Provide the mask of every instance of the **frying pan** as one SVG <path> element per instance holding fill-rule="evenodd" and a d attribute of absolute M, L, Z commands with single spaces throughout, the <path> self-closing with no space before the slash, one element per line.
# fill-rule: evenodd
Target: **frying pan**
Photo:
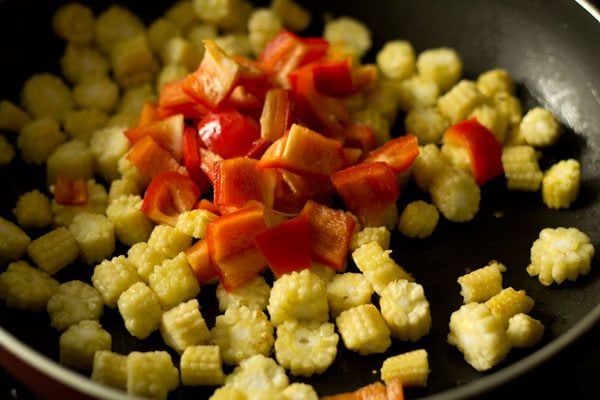
<path fill-rule="evenodd" d="M 552 109 L 567 130 L 556 146 L 545 151 L 541 164 L 543 169 L 560 159 L 577 158 L 582 164 L 582 185 L 579 198 L 571 209 L 563 211 L 548 210 L 543 204 L 539 193 L 506 192 L 504 179 L 493 180 L 482 189 L 481 209 L 474 220 L 460 225 L 442 221 L 431 238 L 416 241 L 394 235 L 392 242 L 393 257 L 416 277 L 424 287 L 431 306 L 433 325 L 430 334 L 416 343 L 394 342 L 387 354 L 363 357 L 341 349 L 334 365 L 322 375 L 309 380 L 322 395 L 351 390 L 379 379 L 377 372 L 386 356 L 420 348 L 428 349 L 431 371 L 426 389 L 406 389 L 407 398 L 455 399 L 479 396 L 540 365 L 568 347 L 600 321 L 600 272 L 598 257 L 594 259 L 591 273 L 572 282 L 546 287 L 526 274 L 530 247 L 542 228 L 572 225 L 588 233 L 597 247 L 600 239 L 600 77 L 600 16 L 592 4 L 586 1 L 454 0 L 350 2 L 341 0 L 301 2 L 316 15 L 311 30 L 317 35 L 322 27 L 322 15 L 327 12 L 334 16 L 351 15 L 367 23 L 373 33 L 374 49 L 380 48 L 386 40 L 400 38 L 411 40 L 417 52 L 431 47 L 448 46 L 455 48 L 463 58 L 466 78 L 474 78 L 481 72 L 496 67 L 506 67 L 513 75 L 525 110 L 539 104 Z M 503 285 L 525 290 L 537 302 L 531 314 L 545 323 L 546 329 L 542 342 L 530 350 L 512 350 L 506 360 L 489 372 L 480 373 L 467 365 L 460 353 L 446 342 L 450 314 L 462 304 L 456 279 L 466 270 L 486 265 L 490 259 L 496 259 L 508 266 Z M 46 313 L 21 313 L 0 305 L 0 363 L 41 398 L 74 398 L 79 396 L 116 399 L 125 396 L 92 383 L 84 376 L 57 365 L 59 333 L 50 328 Z M 13 1 L 0 1 L 0 52 L 3 56 L 0 97 L 16 100 L 22 83 L 32 72 L 58 71 L 58 58 L 63 46 L 49 30 L 49 17 L 59 2 Z M 15 160 L 11 166 L 0 170 L 0 214 L 9 218 L 18 194 L 44 184 L 43 170 Z M 107 309 L 101 322 L 113 335 L 113 350 L 123 353 L 161 348 L 161 338 L 156 334 L 143 341 L 135 340 L 126 332 L 118 314 Z M 150 21 L 165 9 L 165 3 L 132 0 L 121 2 Z M 214 289 L 207 285 L 199 296 L 208 325 L 212 326 L 217 311 L 214 302 Z M 59 280 L 81 279 L 89 281 L 91 266 L 73 265 L 56 275 Z M 211 390 L 199 388 L 180 388 L 171 394 L 172 399 L 207 398 Z M 411 198 L 423 196 L 409 184 L 399 202 L 399 209 Z M 104 1 L 91 4 L 98 13 L 107 6 Z M 402 134 L 400 123 L 393 133 Z"/>

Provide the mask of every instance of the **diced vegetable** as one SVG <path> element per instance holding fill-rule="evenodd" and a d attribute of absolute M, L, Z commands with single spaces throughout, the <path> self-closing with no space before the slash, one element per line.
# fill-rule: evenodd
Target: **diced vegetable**
<path fill-rule="evenodd" d="M 178 114 L 146 124 L 128 129 L 125 134 L 133 144 L 147 136 L 151 137 L 159 146 L 168 151 L 173 156 L 175 160 L 180 161 L 182 156 L 182 148 L 184 129 L 184 118 L 183 114 Z"/>
<path fill-rule="evenodd" d="M 237 211 L 220 217 L 210 222 L 207 228 L 207 244 L 211 259 L 225 289 L 229 291 L 234 290 L 263 270 L 267 263 L 263 255 L 254 243 L 254 237 L 267 228 L 264 217 L 264 207 L 255 206 Z"/>
<path fill-rule="evenodd" d="M 209 282 L 218 276 L 217 272 L 211 260 L 209 252 L 208 243 L 206 240 L 200 240 L 185 251 L 187 259 L 199 283 L 202 284 Z"/>
<path fill-rule="evenodd" d="M 201 192 L 196 185 L 189 177 L 177 172 L 164 172 L 157 175 L 152 181 L 146 191 L 141 209 L 141 211 L 153 221 L 159 223 L 166 223 L 172 226 L 176 225 L 178 216 L 183 212 L 191 210 L 196 203 Z"/>
<path fill-rule="evenodd" d="M 211 113 L 207 114 L 198 124 L 198 136 L 202 143 L 210 150 L 224 158 L 228 158 L 246 155 L 254 143 L 260 136 L 260 129 L 257 123 L 250 118 L 243 115 L 239 112 L 234 110 L 225 112 Z"/>
<path fill-rule="evenodd" d="M 128 152 L 126 157 L 139 171 L 142 174 L 147 178 L 151 179 L 163 172 L 170 171 L 181 171 L 182 167 L 169 152 L 161 148 L 154 140 L 151 136 L 146 136 L 133 145 L 133 146 Z"/>
<path fill-rule="evenodd" d="M 290 91 L 283 88 L 278 88 L 267 91 L 260 119 L 260 134 L 263 139 L 272 142 L 282 137 L 289 128 L 293 117 L 293 103 Z"/>
<path fill-rule="evenodd" d="M 257 168 L 259 161 L 244 157 L 236 157 L 223 160 L 217 163 L 215 167 L 214 198 L 214 203 L 218 206 L 233 207 L 240 208 L 252 201 L 256 201 L 261 202 L 264 206 L 269 208 L 273 207 L 274 201 L 274 193 L 277 180 L 277 174 L 275 170 Z"/>
<path fill-rule="evenodd" d="M 311 255 L 314 260 L 325 264 L 339 270 L 343 268 L 346 262 L 350 242 L 356 223 L 350 214 L 340 210 L 336 210 L 313 201 L 309 199 L 301 211 L 301 214 L 306 214 L 310 225 Z"/>
<path fill-rule="evenodd" d="M 88 199 L 87 187 L 85 179 L 72 179 L 64 175 L 59 173 L 56 179 L 56 182 L 54 186 L 54 198 L 58 204 L 71 205 L 78 205 L 85 204 Z"/>
<path fill-rule="evenodd" d="M 415 136 L 409 134 L 405 136 L 390 140 L 382 146 L 370 152 L 362 162 L 368 162 L 383 161 L 388 163 L 394 173 L 397 174 L 401 173 L 410 167 L 412 163 L 419 154 L 419 149 L 417 140 Z"/>
<path fill-rule="evenodd" d="M 482 185 L 503 173 L 502 159 L 502 147 L 493 134 L 473 118 L 466 121 L 455 124 L 446 130 L 443 137 L 444 145 L 465 147 L 468 150 L 471 162 L 471 171 L 478 185 Z"/>
<path fill-rule="evenodd" d="M 374 227 L 384 225 L 384 215 L 389 206 L 394 206 L 400 194 L 395 174 L 386 162 L 366 162 L 332 173 L 330 176 L 333 184 L 349 211 L 356 215 L 363 226 Z"/>
<path fill-rule="evenodd" d="M 194 99 L 204 104 L 210 109 L 214 109 L 219 106 L 235 86 L 239 78 L 241 71 L 241 66 L 221 50 L 214 41 L 208 39 L 204 42 L 205 50 L 204 56 L 197 70 L 185 78 L 183 82 L 183 88 L 184 92 Z"/>
<path fill-rule="evenodd" d="M 255 236 L 255 240 L 257 245 L 265 257 L 269 266 L 273 271 L 277 275 L 307 268 L 311 266 L 310 227 L 307 214 L 303 214 L 277 225 L 271 227 Z"/>
<path fill-rule="evenodd" d="M 286 135 L 272 144 L 259 163 L 259 167 L 271 167 L 283 168 L 303 176 L 321 180 L 329 180 L 328 174 L 344 167 L 346 163 L 342 143 L 336 140 L 327 138 L 308 128 L 294 124 Z"/>

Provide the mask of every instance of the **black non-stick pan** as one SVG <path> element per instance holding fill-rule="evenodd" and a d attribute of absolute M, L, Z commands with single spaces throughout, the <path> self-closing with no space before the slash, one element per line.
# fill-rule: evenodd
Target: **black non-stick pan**
<path fill-rule="evenodd" d="M 322 375 L 308 380 L 323 395 L 352 390 L 379 379 L 378 371 L 385 357 L 418 348 L 428 349 L 431 371 L 427 388 L 406 390 L 407 398 L 452 399 L 473 397 L 503 385 L 562 351 L 600 320 L 600 264 L 596 256 L 590 274 L 575 281 L 546 287 L 526 273 L 530 246 L 544 227 L 574 226 L 589 234 L 596 246 L 600 241 L 600 16 L 591 2 L 561 0 L 456 0 L 372 1 L 303 1 L 314 14 L 312 33 L 319 34 L 325 12 L 333 16 L 350 15 L 364 21 L 372 31 L 375 50 L 389 39 L 409 39 L 418 52 L 431 47 L 447 46 L 455 48 L 463 58 L 466 78 L 474 78 L 481 72 L 496 67 L 506 68 L 513 74 L 525 110 L 539 104 L 553 110 L 566 129 L 558 145 L 544 151 L 541 165 L 543 169 L 560 159 L 577 158 L 582 165 L 582 187 L 576 203 L 568 210 L 551 210 L 544 206 L 539 193 L 507 192 L 503 177 L 492 181 L 483 187 L 481 208 L 475 220 L 457 225 L 442 220 L 432 238 L 415 240 L 394 236 L 392 243 L 393 257 L 416 277 L 424 287 L 431 306 L 433 326 L 430 334 L 416 343 L 395 342 L 386 354 L 367 358 L 341 349 L 334 365 Z M 484 266 L 492 259 L 499 260 L 509 268 L 504 275 L 505 285 L 524 290 L 537 302 L 532 313 L 547 326 L 541 343 L 527 350 L 512 350 L 506 360 L 489 372 L 477 372 L 464 361 L 462 355 L 446 342 L 450 313 L 461 306 L 460 288 L 455 280 L 467 269 Z M 50 327 L 47 315 L 17 312 L 0 305 L 0 363 L 41 397 L 66 399 L 76 393 L 103 398 L 118 398 L 116 393 L 102 389 L 77 373 L 67 371 L 51 360 L 57 360 L 59 334 Z M 26 0 L 2 0 L 0 4 L 0 97 L 16 100 L 22 83 L 32 72 L 58 71 L 58 58 L 63 45 L 50 32 L 49 19 L 58 2 Z M 17 160 L 9 167 L 0 169 L 0 214 L 8 218 L 19 193 L 44 185 L 43 170 L 28 166 Z M 156 334 L 143 341 L 134 340 L 125 330 L 118 314 L 108 310 L 100 322 L 113 333 L 113 351 L 122 352 L 162 348 L 160 337 Z M 168 6 L 162 2 L 132 1 L 123 2 L 149 22 Z M 58 274 L 59 280 L 80 279 L 89 280 L 92 268 L 74 264 Z M 199 297 L 209 325 L 213 323 L 216 311 L 212 300 L 214 288 L 205 287 Z M 206 398 L 211 390 L 180 388 L 171 394 L 173 399 Z M 401 197 L 399 207 L 418 192 L 409 185 Z M 98 13 L 109 3 L 98 0 L 93 6 Z M 394 134 L 402 134 L 401 123 Z"/>

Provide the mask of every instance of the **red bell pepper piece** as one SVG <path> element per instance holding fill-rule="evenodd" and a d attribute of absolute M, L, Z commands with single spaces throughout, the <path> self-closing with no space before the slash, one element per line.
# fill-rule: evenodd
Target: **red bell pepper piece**
<path fill-rule="evenodd" d="M 163 118 L 159 117 L 158 104 L 151 101 L 146 101 L 142 107 L 136 126 L 140 127 L 148 125 Z"/>
<path fill-rule="evenodd" d="M 345 146 L 359 148 L 365 153 L 369 152 L 376 148 L 376 140 L 372 130 L 365 124 L 353 122 L 347 125 L 344 133 L 345 143 L 344 141 Z"/>
<path fill-rule="evenodd" d="M 342 143 L 336 140 L 325 137 L 314 131 L 294 123 L 286 135 L 272 144 L 273 152 L 267 151 L 259 163 L 259 167 L 272 167 L 283 168 L 300 175 L 310 177 L 317 180 L 329 180 L 328 175 L 332 172 L 343 168 L 346 164 Z"/>
<path fill-rule="evenodd" d="M 235 87 L 240 77 L 242 67 L 233 59 L 226 54 L 213 40 L 204 40 L 204 46 L 205 50 L 203 58 L 197 70 L 187 76 L 183 82 L 183 90 L 195 100 L 204 104 L 212 110 L 216 109 Z"/>
<path fill-rule="evenodd" d="M 378 76 L 377 68 L 376 65 L 370 64 L 361 65 L 354 69 L 353 76 L 354 92 L 362 90 L 368 86 L 376 80 Z"/>
<path fill-rule="evenodd" d="M 265 257 L 269 266 L 275 275 L 279 275 L 311 267 L 310 227 L 307 214 L 300 215 L 289 220 L 271 227 L 255 236 L 255 242 Z"/>
<path fill-rule="evenodd" d="M 307 37 L 303 38 L 300 38 L 302 43 L 307 49 L 304 56 L 301 61 L 298 67 L 317 61 L 321 59 L 326 55 L 328 51 L 330 46 L 328 41 L 321 37 Z"/>
<path fill-rule="evenodd" d="M 354 90 L 353 73 L 352 58 L 348 58 L 341 60 L 332 60 L 316 63 L 312 66 L 315 86 L 320 93 L 331 96 L 346 96 L 352 94 Z"/>
<path fill-rule="evenodd" d="M 210 182 L 214 187 L 216 178 L 216 169 L 215 167 L 223 158 L 217 154 L 200 146 L 199 150 L 200 158 L 200 168 L 202 171 L 208 178 Z"/>
<path fill-rule="evenodd" d="M 311 249 L 311 256 L 313 260 L 332 267 L 337 270 L 342 269 L 345 264 L 347 257 L 351 238 L 355 228 L 356 222 L 350 214 L 340 210 L 336 210 L 311 200 L 308 200 L 300 213 L 301 215 L 305 214 L 308 218 L 310 227 Z"/>
<path fill-rule="evenodd" d="M 160 118 L 165 118 L 171 115 L 178 114 L 183 114 L 185 118 L 192 119 L 197 119 L 201 118 L 209 112 L 208 108 L 200 102 L 195 100 L 183 90 L 183 79 L 166 82 L 160 89 L 158 114 Z"/>
<path fill-rule="evenodd" d="M 195 182 L 202 193 L 206 192 L 210 187 L 210 183 L 205 173 L 201 170 L 200 163 L 200 154 L 198 140 L 198 135 L 196 129 L 186 126 L 184 131 L 183 140 L 183 163 L 189 175 Z"/>
<path fill-rule="evenodd" d="M 257 206 L 242 209 L 215 219 L 208 224 L 206 239 L 211 259 L 215 268 L 226 291 L 231 291 L 241 286 L 246 282 L 254 277 L 264 269 L 267 263 L 263 255 L 254 242 L 255 236 L 267 229 L 264 219 L 264 207 Z"/>
<path fill-rule="evenodd" d="M 253 117 L 259 117 L 263 101 L 254 94 L 248 90 L 245 86 L 237 85 L 230 94 L 228 98 L 228 104 L 234 108 L 244 113 Z"/>
<path fill-rule="evenodd" d="M 290 80 L 298 107 L 299 117 L 312 127 L 318 130 L 327 136 L 335 138 L 342 138 L 345 126 L 350 120 L 349 114 L 345 105 L 337 98 L 325 95 L 319 92 L 315 86 L 314 77 L 314 69 L 312 65 L 307 66 L 293 71 L 290 75 Z"/>
<path fill-rule="evenodd" d="M 214 188 L 214 201 L 217 206 L 227 206 L 242 207 L 250 201 L 254 200 L 260 202 L 269 208 L 272 208 L 274 203 L 274 193 L 277 180 L 277 172 L 273 170 L 257 168 L 258 160 L 252 159 L 245 157 L 234 157 L 236 158 L 225 159 L 216 164 L 216 170 Z"/>
<path fill-rule="evenodd" d="M 282 137 L 274 141 L 265 151 L 260 158 L 259 167 L 274 167 L 278 165 L 281 161 L 282 155 L 286 144 L 287 138 L 287 132 Z"/>
<path fill-rule="evenodd" d="M 312 71 L 315 87 L 318 92 L 325 95 L 336 97 L 348 96 L 366 87 L 376 80 L 377 76 L 377 68 L 373 65 L 365 65 L 355 66 L 353 62 L 352 58 L 347 57 L 342 59 L 332 58 L 321 60 L 305 66 L 301 69 L 309 69 Z M 294 71 L 290 77 L 292 81 L 297 78 Z"/>
<path fill-rule="evenodd" d="M 394 173 L 399 174 L 408 169 L 419 153 L 418 142 L 416 137 L 411 134 L 393 139 L 376 149 L 372 151 L 364 158 L 363 162 L 367 163 L 370 162 L 383 161 L 388 163 Z"/>
<path fill-rule="evenodd" d="M 468 149 L 471 162 L 471 171 L 478 185 L 482 185 L 503 173 L 503 168 L 501 159 L 502 151 L 502 147 L 492 132 L 474 118 L 452 125 L 446 130 L 443 136 L 443 141 L 445 145 L 458 146 Z"/>
<path fill-rule="evenodd" d="M 83 178 L 73 179 L 62 173 L 60 173 L 56 176 L 56 180 L 54 186 L 54 198 L 58 204 L 67 205 L 79 205 L 86 204 L 88 200 L 88 194 L 86 181 Z"/>
<path fill-rule="evenodd" d="M 268 148 L 270 147 L 271 143 L 261 138 L 258 138 L 252 145 L 248 150 L 245 156 L 250 158 L 257 159 L 261 158 Z"/>
<path fill-rule="evenodd" d="M 360 388 L 355 391 L 355 395 L 357 400 L 388 400 L 387 395 L 386 386 L 381 382 L 375 382 L 368 385 L 364 386 Z"/>
<path fill-rule="evenodd" d="M 400 193 L 396 176 L 387 163 L 383 162 L 371 162 L 359 164 L 331 174 L 332 183 L 342 198 L 349 211 L 356 215 L 363 226 L 372 227 L 381 226 L 384 213 L 386 209 L 397 201 Z"/>
<path fill-rule="evenodd" d="M 249 117 L 243 115 L 235 110 L 216 113 L 210 113 L 203 118 L 198 124 L 198 132 L 200 139 L 207 148 L 224 158 L 228 158 L 246 155 L 253 145 L 260 137 L 260 132 L 258 124 Z"/>
<path fill-rule="evenodd" d="M 239 79 L 237 84 L 229 96 L 228 102 L 236 108 L 258 119 L 264 102 L 266 93 L 275 86 L 270 77 L 262 68 L 258 62 L 242 57 L 233 56 L 233 59 L 242 67 L 240 73 Z"/>
<path fill-rule="evenodd" d="M 151 182 L 145 192 L 141 210 L 148 218 L 157 223 L 164 223 L 172 226 L 176 225 L 179 215 L 184 212 L 192 209 L 195 205 L 200 194 L 200 191 L 192 179 L 182 173 L 168 171 L 158 174 Z"/>
<path fill-rule="evenodd" d="M 200 240 L 185 251 L 186 258 L 194 273 L 198 281 L 201 285 L 212 281 L 218 277 L 217 271 L 214 267 L 209 254 L 208 244 L 206 240 Z"/>
<path fill-rule="evenodd" d="M 126 156 L 131 163 L 136 166 L 142 175 L 149 179 L 153 178 L 160 173 L 166 171 L 182 171 L 182 167 L 173 157 L 169 152 L 161 148 L 154 140 L 151 136 L 146 136 L 137 142 L 131 147 Z"/>
<path fill-rule="evenodd" d="M 203 198 L 199 200 L 199 201 L 194 208 L 195 209 L 201 210 L 205 210 L 217 215 L 220 215 L 220 211 L 218 206 L 217 206 L 211 201 L 207 199 Z"/>
<path fill-rule="evenodd" d="M 267 44 L 258 59 L 260 66 L 270 73 L 274 75 L 276 80 L 284 87 L 288 87 L 288 74 L 295 69 L 324 57 L 327 52 L 329 45 L 327 41 L 321 38 L 302 38 L 287 30 L 283 30 Z"/>
<path fill-rule="evenodd" d="M 127 129 L 124 133 L 132 143 L 136 143 L 145 136 L 151 136 L 159 146 L 168 151 L 177 161 L 181 160 L 182 154 L 182 147 L 184 127 L 184 118 L 182 114 L 177 114 L 161 120 L 159 120 L 143 126 L 138 126 Z"/>
<path fill-rule="evenodd" d="M 402 382 L 401 378 L 394 378 L 386 382 L 386 388 L 387 400 L 404 400 L 404 386 Z"/>
<path fill-rule="evenodd" d="M 343 150 L 344 157 L 346 161 L 346 165 L 352 165 L 356 164 L 359 160 L 363 153 L 362 149 L 350 147 L 344 147 Z"/>
<path fill-rule="evenodd" d="M 273 142 L 283 136 L 292 124 L 293 104 L 290 91 L 282 88 L 271 89 L 267 92 L 260 119 L 260 134 L 262 138 L 270 142 Z"/>
<path fill-rule="evenodd" d="M 283 169 L 277 169 L 281 177 L 278 181 L 275 193 L 275 209 L 283 212 L 298 213 L 309 199 L 314 200 L 322 204 L 328 205 L 332 203 L 332 197 L 336 193 L 330 181 L 315 181 Z"/>

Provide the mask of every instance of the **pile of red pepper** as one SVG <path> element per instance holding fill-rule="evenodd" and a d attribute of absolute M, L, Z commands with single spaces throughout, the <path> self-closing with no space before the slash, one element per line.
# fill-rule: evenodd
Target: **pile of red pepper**
<path fill-rule="evenodd" d="M 124 132 L 133 144 L 126 158 L 151 181 L 145 193 L 142 210 L 154 222 L 174 225 L 180 213 L 196 208 L 207 209 L 220 215 L 208 225 L 206 239 L 199 241 L 185 253 L 201 284 L 217 275 L 227 290 L 233 290 L 269 266 L 276 275 L 309 267 L 314 261 L 340 270 L 346 261 L 350 239 L 356 224 L 353 214 L 363 226 L 380 226 L 386 209 L 396 204 L 399 194 L 397 176 L 408 168 L 419 153 L 417 141 L 413 135 L 398 137 L 377 148 L 372 131 L 365 125 L 352 122 L 343 101 L 343 97 L 362 91 L 377 79 L 376 70 L 373 65 L 357 65 L 352 59 L 339 57 L 323 38 L 303 38 L 284 30 L 270 42 L 256 61 L 227 55 L 212 41 L 205 41 L 205 54 L 198 68 L 183 79 L 164 84 L 157 103 L 146 103 L 137 125 Z M 336 197 L 341 199 L 350 213 L 331 207 Z M 212 201 L 204 198 L 212 189 Z"/>

